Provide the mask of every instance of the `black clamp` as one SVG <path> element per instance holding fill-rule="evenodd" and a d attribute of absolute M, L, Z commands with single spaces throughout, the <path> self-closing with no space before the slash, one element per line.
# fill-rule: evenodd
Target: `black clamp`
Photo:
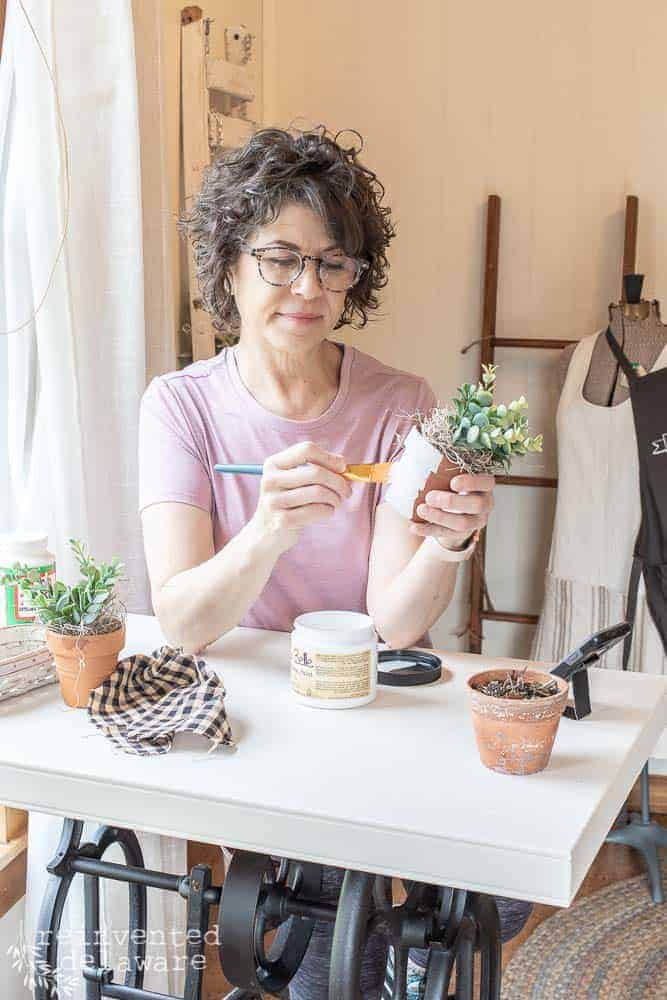
<path fill-rule="evenodd" d="M 550 673 L 572 683 L 573 704 L 566 707 L 563 714 L 578 721 L 591 713 L 588 667 L 597 663 L 602 655 L 627 636 L 632 630 L 632 625 L 626 621 L 598 631 L 583 642 L 554 668 Z"/>
<path fill-rule="evenodd" d="M 589 680 L 587 668 L 599 660 L 599 655 L 594 655 L 573 669 L 566 668 L 561 664 L 550 673 L 572 683 L 573 704 L 565 707 L 563 713 L 566 717 L 578 720 L 590 714 L 591 710 Z"/>

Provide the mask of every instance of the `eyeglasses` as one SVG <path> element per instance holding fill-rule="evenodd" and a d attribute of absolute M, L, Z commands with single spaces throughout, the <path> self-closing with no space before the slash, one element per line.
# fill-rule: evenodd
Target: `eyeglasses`
<path fill-rule="evenodd" d="M 316 265 L 319 281 L 325 289 L 335 292 L 343 292 L 355 286 L 362 275 L 370 266 L 368 262 L 339 253 L 333 253 L 320 257 L 305 255 L 287 248 L 275 247 L 253 248 L 245 246 L 241 248 L 243 252 L 247 253 L 257 260 L 259 274 L 266 283 L 276 286 L 288 286 L 298 279 L 303 272 L 307 261 L 312 261 Z"/>

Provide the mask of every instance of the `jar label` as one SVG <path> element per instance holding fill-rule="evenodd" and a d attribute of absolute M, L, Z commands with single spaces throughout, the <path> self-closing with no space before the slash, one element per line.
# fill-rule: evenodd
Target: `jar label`
<path fill-rule="evenodd" d="M 36 621 L 37 614 L 28 597 L 20 588 L 17 583 L 8 583 L 0 587 L 0 626 L 12 626 Z M 55 563 L 30 568 L 38 573 L 42 582 L 48 580 L 55 581 Z M 0 567 L 0 580 L 3 574 L 11 567 Z"/>
<path fill-rule="evenodd" d="M 329 699 L 359 698 L 369 695 L 371 691 L 371 675 L 373 663 L 372 649 L 351 653 L 312 652 L 293 646 L 292 651 L 291 673 L 292 687 L 296 693 L 310 698 Z"/>

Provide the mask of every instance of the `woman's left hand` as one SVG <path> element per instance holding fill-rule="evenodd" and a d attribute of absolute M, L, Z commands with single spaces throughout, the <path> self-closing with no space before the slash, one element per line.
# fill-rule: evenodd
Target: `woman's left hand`
<path fill-rule="evenodd" d="M 446 548 L 460 547 L 473 532 L 485 527 L 494 505 L 493 491 L 495 484 L 495 477 L 487 474 L 468 474 L 462 473 L 453 478 L 448 491 L 431 490 L 425 497 L 425 502 L 418 506 L 417 512 L 427 523 L 411 523 L 411 532 L 423 536 L 434 536 Z"/>

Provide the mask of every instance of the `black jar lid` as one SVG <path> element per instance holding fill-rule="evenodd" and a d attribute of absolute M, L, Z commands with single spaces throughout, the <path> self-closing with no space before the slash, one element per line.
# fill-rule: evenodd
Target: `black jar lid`
<path fill-rule="evenodd" d="M 442 673 L 441 660 L 437 655 L 414 649 L 386 649 L 379 652 L 378 657 L 378 684 L 388 686 L 415 686 L 431 683 L 440 679 Z M 381 663 L 395 663 L 397 660 L 405 665 L 389 670 L 380 670 Z"/>

